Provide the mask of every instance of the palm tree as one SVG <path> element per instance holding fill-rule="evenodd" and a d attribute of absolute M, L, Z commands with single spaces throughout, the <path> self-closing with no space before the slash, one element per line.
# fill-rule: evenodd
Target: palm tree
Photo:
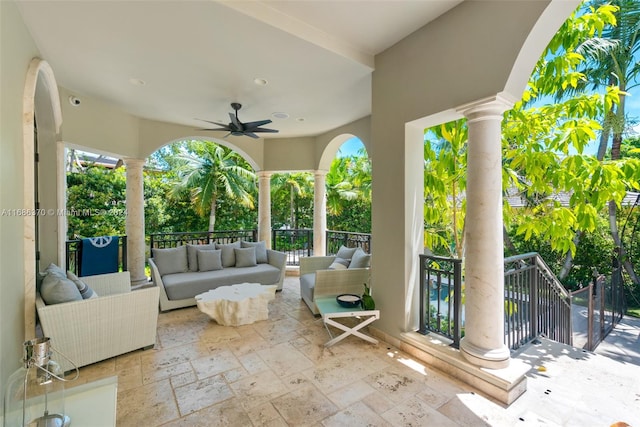
<path fill-rule="evenodd" d="M 254 199 L 251 193 L 255 188 L 255 175 L 238 154 L 229 149 L 207 141 L 191 141 L 182 149 L 183 153 L 178 156 L 178 176 L 181 180 L 173 189 L 173 195 L 188 191 L 197 213 L 203 216 L 209 213 L 209 231 L 214 231 L 215 227 L 217 202 L 220 197 L 224 196 L 246 207 L 254 208 Z"/>
<path fill-rule="evenodd" d="M 344 207 L 344 201 L 356 200 L 359 196 L 359 192 L 352 178 L 353 160 L 351 157 L 338 157 L 333 160 L 329 171 L 326 176 L 327 198 L 327 212 L 332 215 L 340 215 Z"/>
<path fill-rule="evenodd" d="M 288 193 L 289 203 L 289 226 L 293 229 L 298 229 L 298 199 L 304 197 L 311 192 L 313 187 L 311 174 L 305 172 L 303 173 L 290 173 L 276 174 L 272 177 L 271 184 L 271 188 L 272 194 L 276 194 L 285 191 Z"/>

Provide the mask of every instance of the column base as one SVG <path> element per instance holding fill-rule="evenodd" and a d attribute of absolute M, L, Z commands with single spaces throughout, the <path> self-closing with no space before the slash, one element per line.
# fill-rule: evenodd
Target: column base
<path fill-rule="evenodd" d="M 509 367 L 510 357 L 510 350 L 504 345 L 497 349 L 487 349 L 477 346 L 462 338 L 460 342 L 460 351 L 464 358 L 475 365 L 483 368 L 494 369 L 501 369 Z"/>

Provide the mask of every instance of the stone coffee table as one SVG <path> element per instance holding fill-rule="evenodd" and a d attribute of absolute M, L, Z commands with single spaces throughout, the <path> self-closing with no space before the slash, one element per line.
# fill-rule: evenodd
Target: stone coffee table
<path fill-rule="evenodd" d="M 195 296 L 197 306 L 199 310 L 206 314 L 221 325 L 228 326 L 236 326 L 250 324 L 262 320 L 268 320 L 268 302 L 274 299 L 277 286 L 273 285 L 269 286 L 264 286 L 257 283 L 244 283 L 228 286 L 222 286 L 217 288 Z"/>

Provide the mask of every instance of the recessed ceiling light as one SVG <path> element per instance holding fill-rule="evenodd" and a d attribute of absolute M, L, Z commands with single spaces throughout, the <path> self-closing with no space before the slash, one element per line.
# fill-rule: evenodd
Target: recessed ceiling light
<path fill-rule="evenodd" d="M 129 80 L 130 84 L 138 86 L 143 86 L 147 83 L 144 80 L 136 78 L 130 78 Z"/>
<path fill-rule="evenodd" d="M 284 112 L 274 112 L 273 114 L 272 112 L 272 117 L 279 119 L 285 119 L 289 118 L 289 114 L 288 114 Z"/>
<path fill-rule="evenodd" d="M 297 118 L 296 121 L 300 122 L 304 122 L 305 120 L 305 118 Z"/>
<path fill-rule="evenodd" d="M 255 78 L 254 81 L 255 84 L 260 86 L 264 86 L 268 84 L 268 81 L 266 79 L 262 78 Z"/>

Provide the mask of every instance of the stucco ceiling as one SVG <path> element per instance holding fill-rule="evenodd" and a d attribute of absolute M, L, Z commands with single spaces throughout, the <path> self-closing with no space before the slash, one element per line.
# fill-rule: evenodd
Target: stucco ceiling
<path fill-rule="evenodd" d="M 199 118 L 227 123 L 231 102 L 240 102 L 244 105 L 239 115 L 242 122 L 270 118 L 274 122 L 269 127 L 279 129 L 281 133 L 265 135 L 271 137 L 315 135 L 371 114 L 371 76 L 376 55 L 458 4 L 462 0 L 286 1 L 102 1 L 19 1 L 19 8 L 43 58 L 51 64 L 59 85 L 71 91 L 81 99 L 85 96 L 97 97 L 139 117 L 197 127 L 207 126 Z M 287 119 L 272 117 L 278 112 L 289 114 Z M 258 78 L 267 80 L 267 85 L 258 85 L 253 81 Z M 209 133 L 213 136 L 221 136 L 225 133 Z"/>

